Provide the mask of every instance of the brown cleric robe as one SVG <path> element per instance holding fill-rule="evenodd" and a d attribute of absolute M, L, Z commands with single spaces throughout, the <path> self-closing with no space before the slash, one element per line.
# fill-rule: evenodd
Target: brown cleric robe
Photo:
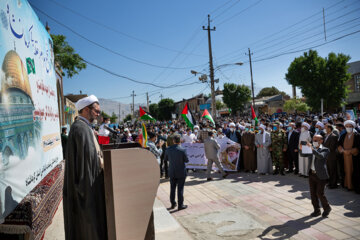
<path fill-rule="evenodd" d="M 243 153 L 244 167 L 245 171 L 255 171 L 257 167 L 256 165 L 255 138 L 255 133 L 250 131 L 248 132 L 244 132 L 241 138 L 241 146 Z M 249 148 L 247 151 L 244 146 L 248 146 Z"/>
<path fill-rule="evenodd" d="M 107 240 L 106 208 L 105 205 L 104 180 L 104 175 L 102 167 L 102 155 L 93 131 L 88 123 L 80 117 L 71 127 L 69 134 L 67 146 L 63 194 L 64 218 L 65 236 L 66 240 L 77 240 L 81 239 L 92 240 Z"/>

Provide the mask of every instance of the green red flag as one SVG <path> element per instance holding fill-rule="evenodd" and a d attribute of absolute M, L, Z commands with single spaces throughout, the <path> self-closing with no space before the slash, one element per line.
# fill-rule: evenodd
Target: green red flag
<path fill-rule="evenodd" d="M 142 146 L 142 147 L 146 148 L 147 146 L 147 140 L 148 142 L 147 137 L 148 139 L 146 127 L 144 123 L 142 123 L 142 138 L 140 139 L 140 143 Z"/>
<path fill-rule="evenodd" d="M 139 108 L 140 117 L 143 121 L 144 120 L 156 121 L 157 120 L 153 118 L 150 114 L 146 112 L 140 107 Z"/>
<path fill-rule="evenodd" d="M 209 110 L 205 109 L 202 115 L 202 118 L 206 118 L 207 119 L 214 125 L 215 125 L 215 123 L 212 117 L 208 111 Z"/>
<path fill-rule="evenodd" d="M 192 114 L 188 105 L 188 103 L 186 103 L 184 108 L 181 114 L 185 121 L 188 127 L 190 127 L 193 131 L 193 128 L 195 124 L 195 119 Z"/>
<path fill-rule="evenodd" d="M 252 105 L 251 105 L 252 119 L 255 120 L 255 126 L 259 125 L 258 124 L 258 120 L 256 116 L 255 112 Z"/>

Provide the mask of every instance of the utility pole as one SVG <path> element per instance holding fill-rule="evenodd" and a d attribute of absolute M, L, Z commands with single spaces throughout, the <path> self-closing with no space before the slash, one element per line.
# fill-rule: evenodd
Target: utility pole
<path fill-rule="evenodd" d="M 121 108 L 121 104 L 119 102 L 119 116 L 118 120 L 119 124 L 121 119 L 120 118 L 121 114 L 120 116 Z"/>
<path fill-rule="evenodd" d="M 210 15 L 208 15 L 208 25 L 206 29 L 204 25 L 203 28 L 203 30 L 207 30 L 208 34 L 209 55 L 209 68 L 210 72 L 211 90 L 211 100 L 212 98 L 211 105 L 211 114 L 214 118 L 216 117 L 216 113 L 215 94 L 215 89 L 214 76 L 213 59 L 212 55 L 211 38 L 211 31 L 215 31 L 216 29 L 216 27 L 210 28 Z"/>
<path fill-rule="evenodd" d="M 162 100 L 163 99 L 163 95 L 161 93 L 160 95 L 160 99 Z"/>
<path fill-rule="evenodd" d="M 146 93 L 147 101 L 147 111 L 149 111 L 149 99 L 148 92 Z"/>
<path fill-rule="evenodd" d="M 253 80 L 252 65 L 251 56 L 252 54 L 249 47 L 248 50 L 249 54 L 248 52 L 250 66 L 251 80 L 252 96 L 252 100 L 253 106 L 255 109 L 254 95 L 254 91 Z"/>
<path fill-rule="evenodd" d="M 296 86 L 294 85 L 292 85 L 292 91 L 294 100 L 296 97 Z"/>
<path fill-rule="evenodd" d="M 134 117 L 134 97 L 137 95 L 134 94 L 134 90 L 133 90 L 131 95 L 133 100 L 132 101 L 132 114 Z"/>
<path fill-rule="evenodd" d="M 324 31 L 324 35 L 325 41 L 327 41 L 326 34 L 326 29 L 325 20 L 325 16 L 324 7 L 323 10 L 323 21 Z"/>

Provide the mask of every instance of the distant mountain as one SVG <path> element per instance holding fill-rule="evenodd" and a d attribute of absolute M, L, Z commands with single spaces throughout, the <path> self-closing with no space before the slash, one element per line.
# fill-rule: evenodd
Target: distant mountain
<path fill-rule="evenodd" d="M 120 111 L 120 121 L 126 117 L 126 115 L 131 114 L 131 104 L 127 104 L 121 103 L 117 101 L 101 98 L 99 98 L 99 101 L 101 109 L 102 111 L 111 116 L 113 112 L 114 113 L 118 116 L 119 116 L 119 109 Z M 135 110 L 136 112 L 139 108 L 139 106 L 143 106 L 147 104 L 136 104 L 135 102 Z"/>

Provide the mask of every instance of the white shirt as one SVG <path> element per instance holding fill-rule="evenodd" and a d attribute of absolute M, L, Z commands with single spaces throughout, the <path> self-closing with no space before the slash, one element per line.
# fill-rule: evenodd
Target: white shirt
<path fill-rule="evenodd" d="M 105 128 L 105 125 L 108 125 L 104 123 L 104 124 L 101 125 L 99 129 L 99 136 L 101 136 L 108 137 L 110 133 L 110 131 Z"/>
<path fill-rule="evenodd" d="M 189 134 L 184 134 L 182 138 L 185 143 L 191 143 L 195 142 L 196 138 L 197 137 L 193 134 L 187 135 Z"/>

